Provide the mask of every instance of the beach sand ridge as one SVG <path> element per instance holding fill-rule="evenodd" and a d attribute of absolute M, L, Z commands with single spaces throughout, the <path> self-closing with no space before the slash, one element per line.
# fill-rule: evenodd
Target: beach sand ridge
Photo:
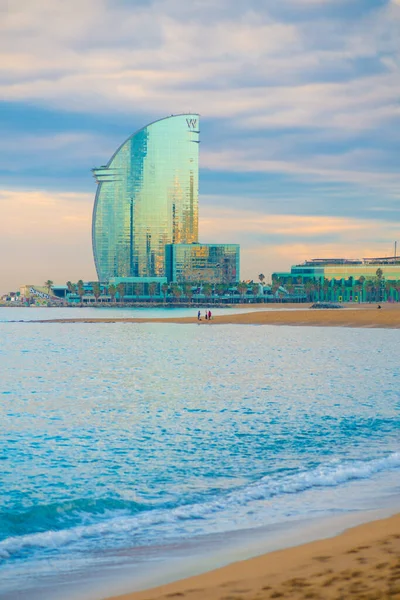
<path fill-rule="evenodd" d="M 284 304 L 280 310 L 262 307 L 259 309 L 248 312 L 235 313 L 232 307 L 232 314 L 213 316 L 212 320 L 197 320 L 197 309 L 194 309 L 194 317 L 149 318 L 109 317 L 89 318 L 69 318 L 38 320 L 29 322 L 52 323 L 160 323 L 191 324 L 196 323 L 200 326 L 231 324 L 264 325 L 317 326 L 368 328 L 400 328 L 400 303 L 394 304 L 385 304 L 382 309 L 378 310 L 376 305 L 352 305 L 343 309 L 310 309 L 308 305 L 300 310 L 296 304 L 296 310 L 286 310 Z M 249 308 L 247 305 L 241 308 Z"/>
<path fill-rule="evenodd" d="M 120 596 L 109 600 L 268 600 L 273 599 L 292 600 L 400 600 L 400 514 L 386 519 L 375 521 L 352 528 L 333 538 L 321 540 L 296 547 L 274 552 L 232 564 L 210 572 L 149 590 Z"/>

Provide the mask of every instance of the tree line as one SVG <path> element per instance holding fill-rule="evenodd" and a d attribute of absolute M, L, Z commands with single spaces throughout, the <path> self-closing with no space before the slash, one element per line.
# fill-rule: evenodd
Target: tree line
<path fill-rule="evenodd" d="M 391 297 L 400 300 L 400 280 L 392 281 L 384 279 L 383 270 L 378 268 L 374 276 L 368 279 L 362 276 L 357 279 L 351 277 L 339 280 L 323 278 L 289 277 L 281 278 L 273 275 L 271 284 L 265 284 L 265 275 L 261 273 L 258 277 L 259 282 L 240 282 L 230 285 L 223 283 L 196 282 L 164 283 L 160 286 L 158 294 L 158 285 L 155 281 L 147 284 L 147 296 L 152 300 L 161 296 L 165 304 L 168 298 L 178 302 L 183 299 L 190 303 L 195 296 L 200 294 L 209 300 L 221 299 L 227 295 L 233 296 L 239 295 L 242 301 L 250 294 L 254 298 L 264 294 L 266 290 L 270 300 L 272 295 L 276 300 L 293 298 L 314 302 L 318 300 L 325 301 L 355 300 L 371 302 L 379 302 Z M 69 295 L 78 295 L 82 304 L 84 295 L 92 295 L 97 303 L 104 297 L 109 297 L 114 302 L 118 300 L 123 302 L 126 296 L 126 283 L 104 285 L 99 282 L 90 283 L 91 291 L 86 291 L 84 281 L 80 280 L 76 283 L 66 282 Z M 129 297 L 139 297 L 144 295 L 144 283 L 131 283 Z M 53 284 L 52 280 L 47 280 L 44 284 L 50 295 Z M 260 283 L 262 292 L 260 295 Z"/>
<path fill-rule="evenodd" d="M 378 268 L 374 276 L 368 279 L 362 275 L 356 279 L 352 277 L 340 280 L 323 278 L 304 278 L 300 276 L 296 277 L 281 278 L 277 277 L 273 278 L 273 287 L 283 287 L 290 295 L 294 294 L 296 288 L 302 288 L 308 301 L 314 301 L 318 300 L 327 301 L 338 301 L 357 297 L 360 301 L 375 302 L 379 302 L 397 295 L 397 299 L 400 300 L 400 280 L 385 280 L 382 269 Z"/>

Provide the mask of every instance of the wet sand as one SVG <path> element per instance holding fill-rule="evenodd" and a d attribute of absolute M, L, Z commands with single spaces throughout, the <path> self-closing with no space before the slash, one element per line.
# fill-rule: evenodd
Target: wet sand
<path fill-rule="evenodd" d="M 197 321 L 197 308 L 193 309 L 194 317 L 150 318 L 143 318 L 115 317 L 52 319 L 34 321 L 30 322 L 55 323 L 154 323 L 172 323 L 183 324 L 196 323 L 200 326 L 210 326 L 220 324 L 277 325 L 304 326 L 326 326 L 368 328 L 400 328 L 400 303 L 393 304 L 383 304 L 380 311 L 375 304 L 353 305 L 340 309 L 312 309 L 307 305 L 302 305 L 300 309 L 298 305 L 271 305 L 267 308 L 262 305 L 258 308 L 242 305 L 238 308 L 248 308 L 251 312 L 234 313 L 236 308 L 232 308 L 232 313 L 213 317 L 211 321 L 205 320 L 203 315 L 201 321 Z"/>
<path fill-rule="evenodd" d="M 356 599 L 361 600 L 400 599 L 400 514 L 389 518 L 364 524 L 348 530 L 338 536 L 267 554 L 173 583 L 145 591 L 122 595 L 111 600 L 126 600 L 237 600 L 302 599 L 339 600 Z"/>

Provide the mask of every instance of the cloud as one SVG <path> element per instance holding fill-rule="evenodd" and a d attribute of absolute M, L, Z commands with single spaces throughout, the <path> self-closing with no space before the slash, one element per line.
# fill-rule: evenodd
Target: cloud
<path fill-rule="evenodd" d="M 396 223 L 383 221 L 378 224 L 371 220 L 309 215 L 280 214 L 268 215 L 254 211 L 216 206 L 214 200 L 210 205 L 205 198 L 200 210 L 200 242 L 241 243 L 242 272 L 243 278 L 255 278 L 258 272 L 270 273 L 275 270 L 289 269 L 290 265 L 305 259 L 321 256 L 346 255 L 352 257 L 363 255 L 386 255 L 390 250 L 388 240 L 394 239 L 397 231 Z M 0 253 L 9 257 L 7 261 L 3 261 L 0 268 L 1 294 L 27 283 L 39 283 L 49 278 L 61 284 L 68 280 L 96 280 L 91 247 L 91 221 L 94 195 L 65 192 L 48 193 L 43 191 L 1 190 L 0 195 L 0 209 L 3 215 L 0 225 Z M 244 198 L 242 204 L 247 205 Z"/>
<path fill-rule="evenodd" d="M 31 167 L 42 163 L 42 169 L 48 167 L 53 163 L 66 162 L 64 158 L 61 162 L 60 156 L 70 156 L 70 161 L 76 163 L 82 160 L 88 160 L 88 156 L 99 161 L 112 152 L 112 148 L 108 139 L 100 135 L 69 131 L 44 135 L 35 135 L 31 133 L 24 133 L 16 137 L 12 135 L 3 135 L 0 139 L 0 151 L 3 157 L 2 166 L 17 171 L 21 169 L 25 156 Z M 16 155 L 20 157 L 18 161 L 14 160 Z M 85 171 L 90 171 L 88 166 Z"/>
<path fill-rule="evenodd" d="M 288 271 L 291 265 L 300 263 L 308 259 L 322 257 L 326 258 L 333 257 L 361 258 L 365 256 L 386 256 L 392 253 L 392 243 L 398 232 L 398 226 L 395 222 L 385 221 L 377 222 L 365 219 L 307 215 L 302 216 L 282 214 L 268 215 L 242 209 L 220 208 L 213 204 L 203 206 L 201 210 L 200 239 L 205 242 L 241 243 L 241 277 L 254 280 L 259 272 L 270 275 L 273 271 Z M 243 199 L 244 207 L 247 202 Z"/>
<path fill-rule="evenodd" d="M 206 152 L 202 154 L 202 164 L 205 168 L 227 172 L 272 173 L 278 173 L 289 174 L 304 180 L 314 180 L 328 182 L 344 182 L 358 185 L 365 188 L 373 187 L 380 191 L 393 196 L 397 199 L 400 192 L 400 174 L 396 171 L 386 171 L 377 169 L 370 165 L 367 159 L 368 153 L 343 153 L 339 155 L 311 156 L 304 158 L 299 157 L 295 160 L 269 158 L 265 151 L 239 150 L 232 150 L 228 149 L 224 151 Z M 365 164 L 360 169 L 360 161 Z M 263 158 L 263 153 L 267 155 Z"/>
<path fill-rule="evenodd" d="M 27 278 L 23 251 L 31 246 L 36 278 L 57 278 L 50 271 L 55 269 L 62 279 L 94 276 L 89 235 L 94 188 L 89 168 L 107 162 L 115 148 L 137 128 L 163 115 L 196 110 L 202 114 L 201 179 L 203 231 L 218 241 L 224 236 L 243 245 L 244 272 L 250 276 L 253 264 L 281 262 L 282 269 L 304 256 L 307 249 L 316 255 L 345 253 L 384 254 L 384 248 L 396 235 L 400 181 L 397 169 L 400 89 L 399 0 L 279 0 L 249 0 L 243 4 L 223 0 L 155 0 L 132 2 L 125 0 L 32 0 L 28 3 L 8 2 L 8 12 L 0 21 L 0 94 L 9 106 L 21 108 L 6 122 L 0 144 L 3 158 L 0 170 L 5 187 L 25 186 L 28 191 L 5 191 L 0 201 L 6 218 L 0 225 L 2 250 L 15 244 L 14 256 L 6 280 L 19 282 Z M 74 194 L 44 191 L 53 188 L 74 190 Z M 59 267 L 53 255 L 58 252 L 56 238 L 59 242 Z M 75 234 L 79 252 L 70 244 Z M 241 213 L 242 205 L 254 212 Z M 81 193 L 93 188 L 93 195 Z"/>
<path fill-rule="evenodd" d="M 267 239 L 273 236 L 275 240 L 279 237 L 284 245 L 288 237 L 301 237 L 309 242 L 311 238 L 318 238 L 335 235 L 339 243 L 350 236 L 357 242 L 368 237 L 373 232 L 377 230 L 377 223 L 367 219 L 352 219 L 340 217 L 307 215 L 280 214 L 264 215 L 253 211 L 218 207 L 206 205 L 201 209 L 201 235 L 209 237 L 222 232 L 229 236 L 230 241 L 243 233 L 256 237 L 263 236 Z M 397 224 L 385 221 L 378 226 L 383 230 L 393 236 L 397 230 Z"/>
<path fill-rule="evenodd" d="M 64 283 L 68 280 L 89 279 L 96 279 L 91 250 L 91 213 L 93 205 L 93 196 L 88 194 L 68 193 L 49 193 L 41 191 L 0 190 L 0 208 L 2 216 L 0 223 L 0 254 L 8 258 L 0 263 L 0 280 L 2 288 L 0 293 L 18 289 L 21 284 L 40 283 L 50 278 L 57 283 Z"/>
<path fill-rule="evenodd" d="M 160 114 L 177 112 L 177 107 L 197 109 L 209 117 L 240 117 L 242 126 L 253 127 L 316 125 L 325 126 L 335 117 L 334 125 L 340 127 L 359 127 L 398 116 L 395 107 L 400 85 L 395 73 L 387 72 L 388 61 L 398 54 L 398 47 L 385 10 L 376 13 L 374 20 L 370 17 L 361 18 L 353 29 L 345 22 L 333 29 L 330 20 L 319 19 L 318 24 L 295 23 L 271 17 L 269 1 L 261 7 L 251 1 L 238 12 L 232 10 L 231 3 L 222 1 L 210 22 L 208 8 L 199 3 L 189 12 L 183 2 L 155 2 L 147 6 L 89 0 L 84 3 L 73 0 L 67 3 L 33 0 L 27 7 L 13 3 L 2 27 L 2 82 L 0 86 L 2 97 L 10 101 L 30 100 L 70 110 L 91 111 L 150 111 Z M 384 54 L 379 73 L 359 81 L 347 81 L 349 76 L 359 77 L 352 66 L 355 60 L 378 55 L 383 48 Z M 329 80 L 329 74 L 335 71 L 343 76 L 334 84 Z M 20 50 L 29 46 L 29 54 Z M 118 27 L 110 27 L 110 23 L 118 23 Z M 327 48 L 326 39 L 332 40 Z"/>

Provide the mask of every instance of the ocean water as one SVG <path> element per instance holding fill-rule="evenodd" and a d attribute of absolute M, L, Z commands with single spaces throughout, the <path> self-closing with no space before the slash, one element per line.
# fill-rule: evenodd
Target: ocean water
<path fill-rule="evenodd" d="M 201 549 L 210 557 L 231 540 L 261 534 L 266 540 L 273 530 L 279 546 L 279 532 L 289 532 L 300 523 L 324 522 L 381 508 L 398 509 L 400 493 L 400 392 L 399 333 L 395 330 L 257 326 L 178 326 L 171 324 L 53 324 L 1 322 L 0 335 L 0 598 L 99 598 L 157 581 L 148 569 L 147 579 L 140 576 L 152 565 L 166 574 Z M 94 586 L 100 572 L 102 579 L 101 592 Z M 118 568 L 125 565 L 124 578 Z"/>

